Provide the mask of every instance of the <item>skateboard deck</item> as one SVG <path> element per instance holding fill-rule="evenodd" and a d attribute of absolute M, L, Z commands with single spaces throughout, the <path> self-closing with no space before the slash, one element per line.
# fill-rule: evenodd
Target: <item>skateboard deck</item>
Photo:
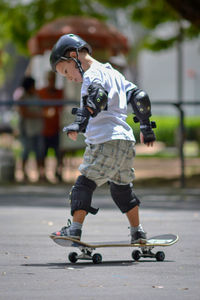
<path fill-rule="evenodd" d="M 102 262 L 102 258 L 101 254 L 97 253 L 93 255 L 92 254 L 93 251 L 98 248 L 122 247 L 128 247 L 132 248 L 133 247 L 140 248 L 140 250 L 134 250 L 132 253 L 132 258 L 137 261 L 142 257 L 156 258 L 157 261 L 163 261 L 165 258 L 165 253 L 162 251 L 158 251 L 157 253 L 153 253 L 152 250 L 155 247 L 163 247 L 170 246 L 174 244 L 178 241 L 179 237 L 173 234 L 166 234 L 162 235 L 154 236 L 147 240 L 146 244 L 131 244 L 127 241 L 123 241 L 101 242 L 100 243 L 96 242 L 88 243 L 81 241 L 68 237 L 50 235 L 50 238 L 56 243 L 61 246 L 66 247 L 75 247 L 80 249 L 83 254 L 79 255 L 75 252 L 71 252 L 68 257 L 71 262 L 74 263 L 79 259 L 86 260 L 92 260 L 96 264 Z"/>

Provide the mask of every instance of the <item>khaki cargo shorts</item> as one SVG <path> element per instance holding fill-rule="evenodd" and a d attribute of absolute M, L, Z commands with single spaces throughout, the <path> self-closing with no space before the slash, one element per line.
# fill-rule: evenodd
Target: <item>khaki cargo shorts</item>
<path fill-rule="evenodd" d="M 108 181 L 111 181 L 117 184 L 122 185 L 128 184 L 132 182 L 135 176 L 133 166 L 133 162 L 135 155 L 135 143 L 131 141 L 125 140 L 113 140 L 104 143 L 98 144 L 91 144 L 87 145 L 84 155 L 83 163 L 79 166 L 79 171 L 88 178 L 92 180 L 99 186 L 100 186 Z"/>

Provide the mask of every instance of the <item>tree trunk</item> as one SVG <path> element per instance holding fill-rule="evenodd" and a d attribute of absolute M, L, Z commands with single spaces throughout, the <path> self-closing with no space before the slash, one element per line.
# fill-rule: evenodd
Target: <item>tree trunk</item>
<path fill-rule="evenodd" d="M 166 0 L 181 16 L 189 21 L 193 24 L 198 27 L 200 27 L 200 1 L 198 0 Z"/>

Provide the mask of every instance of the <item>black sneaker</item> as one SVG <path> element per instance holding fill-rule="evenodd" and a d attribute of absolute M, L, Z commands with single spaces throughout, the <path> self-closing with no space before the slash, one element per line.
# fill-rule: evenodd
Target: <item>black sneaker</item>
<path fill-rule="evenodd" d="M 82 232 L 82 230 L 78 229 L 72 230 L 74 229 L 70 229 L 71 223 L 71 222 L 72 221 L 68 220 L 67 226 L 62 227 L 60 231 L 55 232 L 50 235 L 53 236 L 64 236 L 79 240 L 80 240 Z"/>
<path fill-rule="evenodd" d="M 135 244 L 137 243 L 142 244 L 146 244 L 147 240 L 146 233 L 143 231 L 140 230 L 136 231 L 136 232 L 132 234 L 131 239 L 131 244 Z"/>

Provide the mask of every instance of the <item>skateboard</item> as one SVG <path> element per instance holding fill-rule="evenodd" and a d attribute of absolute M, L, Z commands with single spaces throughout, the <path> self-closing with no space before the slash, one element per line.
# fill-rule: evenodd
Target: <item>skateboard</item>
<path fill-rule="evenodd" d="M 155 253 L 152 252 L 152 249 L 156 247 L 163 247 L 170 246 L 176 243 L 179 239 L 178 235 L 170 234 L 164 234 L 162 235 L 155 236 L 148 239 L 146 244 L 131 244 L 125 241 L 117 242 L 110 242 L 92 243 L 88 243 L 74 239 L 69 237 L 59 236 L 50 235 L 50 238 L 56 243 L 61 246 L 66 247 L 74 247 L 78 248 L 81 252 L 79 255 L 75 252 L 69 252 L 68 258 L 71 263 L 75 263 L 79 260 L 91 260 L 94 264 L 98 264 L 102 262 L 102 255 L 99 253 L 92 254 L 95 249 L 99 248 L 122 247 L 128 247 L 132 248 L 135 247 L 140 249 L 133 250 L 132 255 L 133 260 L 138 261 L 141 257 L 146 258 L 154 258 L 158 261 L 164 261 L 165 257 L 165 253 L 163 251 L 159 251 Z"/>

